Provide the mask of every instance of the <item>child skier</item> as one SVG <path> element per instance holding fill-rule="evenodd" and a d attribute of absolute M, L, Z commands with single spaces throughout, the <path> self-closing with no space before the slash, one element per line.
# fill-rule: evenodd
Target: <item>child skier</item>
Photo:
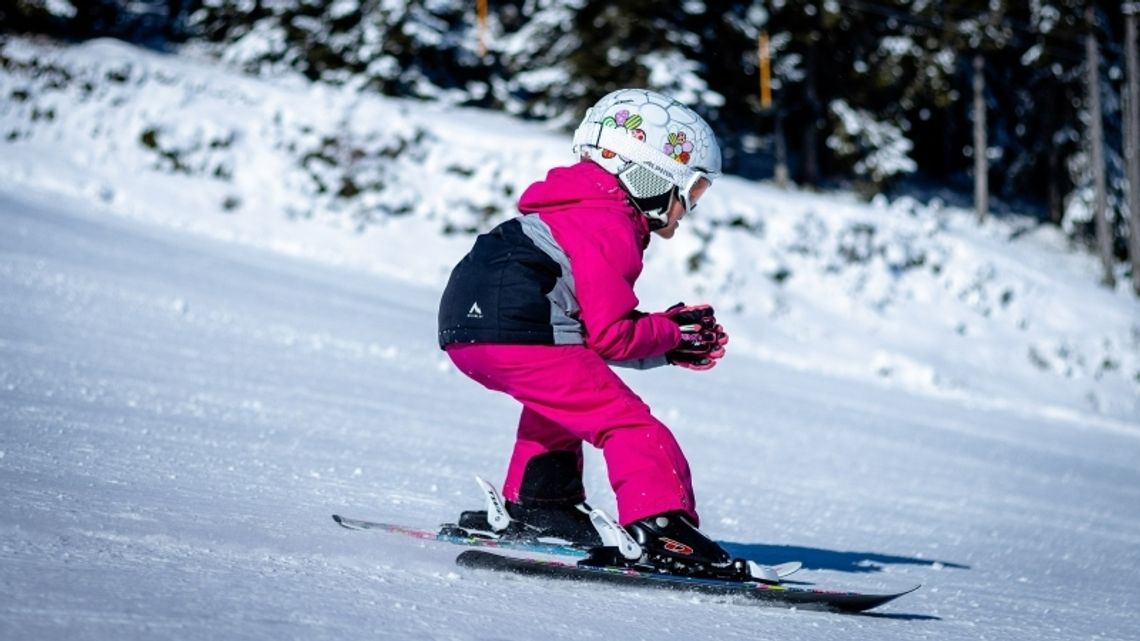
<path fill-rule="evenodd" d="M 532 536 L 557 537 L 586 548 L 601 543 L 588 515 L 582 478 L 582 441 L 602 449 L 618 507 L 620 523 L 643 548 L 647 560 L 689 574 L 737 575 L 740 565 L 700 531 L 688 464 L 671 431 L 651 414 L 649 407 L 610 369 L 610 364 L 646 368 L 669 364 L 696 370 L 710 370 L 725 353 L 726 335 L 709 305 L 678 305 L 658 313 L 641 313 L 633 290 L 652 233 L 669 240 L 683 217 L 691 211 L 722 169 L 720 151 L 712 130 L 698 114 L 676 101 L 647 90 L 625 89 L 610 93 L 589 109 L 574 135 L 573 150 L 581 160 L 572 166 L 555 168 L 525 191 L 518 206 L 522 214 L 477 237 L 473 248 L 453 270 L 439 309 L 439 344 L 465 375 L 490 389 L 508 394 L 523 404 L 515 445 L 502 490 L 511 523 Z"/>

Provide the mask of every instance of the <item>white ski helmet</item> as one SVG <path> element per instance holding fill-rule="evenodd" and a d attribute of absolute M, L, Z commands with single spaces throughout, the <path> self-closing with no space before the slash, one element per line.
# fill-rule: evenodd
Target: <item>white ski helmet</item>
<path fill-rule="evenodd" d="M 701 178 L 711 181 L 721 173 L 721 153 L 713 131 L 702 117 L 684 105 L 659 93 L 642 89 L 621 89 L 606 95 L 588 110 L 574 134 L 572 150 L 581 157 L 593 161 L 618 178 L 636 206 L 649 218 L 651 229 L 665 227 L 669 205 L 675 194 L 688 212 L 692 209 L 691 191 Z"/>

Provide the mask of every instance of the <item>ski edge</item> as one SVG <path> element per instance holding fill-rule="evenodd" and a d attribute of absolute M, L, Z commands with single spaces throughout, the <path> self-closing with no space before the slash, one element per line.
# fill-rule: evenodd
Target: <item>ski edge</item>
<path fill-rule="evenodd" d="M 509 541 L 471 536 L 464 536 L 445 534 L 391 523 L 354 519 L 333 513 L 332 518 L 340 526 L 350 530 L 375 530 L 398 534 L 422 540 L 436 541 L 463 546 L 508 550 L 573 558 L 583 558 L 588 554 L 585 550 L 555 543 Z"/>
<path fill-rule="evenodd" d="M 739 596 L 768 605 L 809 610 L 818 610 L 848 613 L 860 613 L 880 606 L 919 589 L 922 585 L 916 585 L 905 590 L 887 593 L 869 593 L 758 582 L 740 582 L 662 575 L 621 568 L 588 568 L 562 562 L 515 558 L 482 550 L 467 550 L 458 555 L 455 562 L 463 567 L 551 579 L 607 583 L 613 585 L 697 592 L 722 596 Z"/>

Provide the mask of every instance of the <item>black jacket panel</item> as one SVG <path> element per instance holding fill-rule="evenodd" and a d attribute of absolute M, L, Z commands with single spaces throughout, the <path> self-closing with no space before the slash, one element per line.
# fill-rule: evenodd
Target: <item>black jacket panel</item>
<path fill-rule="evenodd" d="M 455 343 L 555 344 L 550 295 L 562 273 L 562 268 L 555 260 L 541 250 L 524 232 L 518 218 L 503 223 L 477 238 L 472 249 L 453 270 L 443 294 L 439 310 L 439 343 L 442 348 Z"/>

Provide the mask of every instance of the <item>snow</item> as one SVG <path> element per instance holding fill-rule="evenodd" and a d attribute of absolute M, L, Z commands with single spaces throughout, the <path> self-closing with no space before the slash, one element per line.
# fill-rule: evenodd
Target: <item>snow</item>
<path fill-rule="evenodd" d="M 32 2 L 33 6 L 42 6 L 50 15 L 59 17 L 68 18 L 74 17 L 77 13 L 75 6 L 67 0 L 46 0 L 42 2 Z"/>
<path fill-rule="evenodd" d="M 834 100 L 829 106 L 830 112 L 840 123 L 838 131 L 827 138 L 827 145 L 843 158 L 855 157 L 854 170 L 859 177 L 869 177 L 877 184 L 899 174 L 913 173 L 918 165 L 908 156 L 914 145 L 898 127 L 885 122 L 879 122 L 868 111 L 852 109 L 844 100 Z"/>
<path fill-rule="evenodd" d="M 490 113 L 372 98 L 288 78 L 269 84 L 190 59 L 150 54 L 107 41 L 62 48 L 11 37 L 0 46 L 7 63 L 0 81 L 0 409 L 0 639 L 206 638 L 583 639 L 1134 639 L 1140 618 L 1140 305 L 1130 293 L 1097 287 L 1098 265 L 1057 232 L 1012 216 L 976 226 L 970 213 L 932 203 L 786 191 L 729 177 L 720 180 L 673 241 L 652 244 L 639 291 L 648 310 L 688 299 L 713 301 L 732 337 L 728 358 L 712 372 L 622 372 L 676 433 L 691 461 L 705 529 L 740 555 L 766 562 L 801 559 L 808 567 L 797 579 L 844 587 L 888 589 L 921 582 L 924 588 L 864 617 L 759 608 L 710 598 L 499 577 L 454 566 L 456 548 L 334 526 L 334 512 L 428 528 L 478 504 L 474 475 L 496 479 L 510 450 L 516 407 L 457 374 L 435 345 L 435 305 L 449 267 L 470 245 L 469 233 L 503 219 L 523 186 L 566 157 L 566 136 Z M 595 505 L 613 510 L 601 458 L 589 452 L 586 481 Z M 365 187 L 353 198 L 318 190 L 348 177 Z"/>

